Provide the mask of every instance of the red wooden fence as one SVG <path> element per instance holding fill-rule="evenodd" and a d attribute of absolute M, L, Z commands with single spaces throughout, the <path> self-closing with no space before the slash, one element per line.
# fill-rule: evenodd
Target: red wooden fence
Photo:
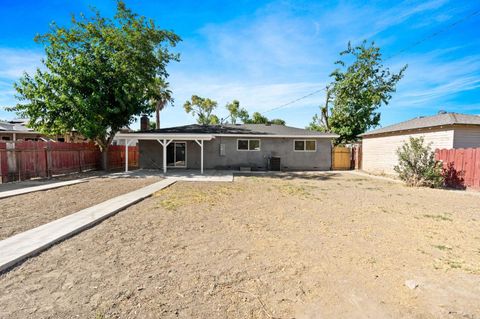
<path fill-rule="evenodd" d="M 101 153 L 98 147 L 93 144 L 83 143 L 72 143 L 29 141 L 0 143 L 0 172 L 1 182 L 8 182 L 18 180 L 24 180 L 37 177 L 49 177 L 54 175 L 85 171 L 86 170 L 99 169 L 101 166 Z M 109 151 L 109 169 L 119 169 L 125 166 L 125 146 L 110 146 Z M 138 150 L 136 146 L 129 147 L 129 167 L 138 167 Z"/>
<path fill-rule="evenodd" d="M 442 161 L 443 163 L 444 174 L 446 178 L 446 184 L 451 187 L 462 188 L 470 187 L 475 188 L 480 188 L 480 148 L 469 148 L 467 149 L 437 149 L 435 152 L 436 159 Z"/>
<path fill-rule="evenodd" d="M 111 145 L 109 148 L 109 153 L 108 157 L 109 163 L 109 169 L 123 169 L 125 166 L 125 146 L 119 145 Z M 129 145 L 128 149 L 128 153 L 129 167 L 138 167 L 138 156 L 139 154 L 137 146 L 130 147 Z"/>

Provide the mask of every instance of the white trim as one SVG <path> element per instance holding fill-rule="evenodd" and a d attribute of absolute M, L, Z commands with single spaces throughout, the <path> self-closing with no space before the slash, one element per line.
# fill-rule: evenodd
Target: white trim
<path fill-rule="evenodd" d="M 244 138 L 286 138 L 309 139 L 321 139 L 319 138 L 332 139 L 340 137 L 337 135 L 328 136 L 322 135 L 280 135 L 258 134 L 171 134 L 149 133 L 117 133 L 114 139 L 132 138 L 142 140 L 170 139 L 191 140 L 211 140 L 217 137 L 230 137 L 243 139 Z"/>
<path fill-rule="evenodd" d="M 187 141 L 171 141 L 168 143 L 167 142 L 167 147 L 170 143 L 171 142 L 172 143 L 174 144 L 174 162 L 175 160 L 173 167 L 172 165 L 168 165 L 168 163 L 167 162 L 167 167 L 170 168 L 187 168 Z M 177 142 L 179 144 L 185 144 L 185 161 L 184 159 L 185 165 L 183 166 L 179 166 L 175 165 L 176 163 L 176 146 Z"/>
<path fill-rule="evenodd" d="M 215 137 L 236 137 L 242 139 L 242 137 L 249 138 L 288 138 L 309 139 L 313 139 L 326 138 L 331 139 L 341 137 L 338 135 L 329 136 L 321 135 L 279 135 L 259 134 L 214 134 Z"/>
<path fill-rule="evenodd" d="M 117 133 L 114 139 L 122 139 L 129 138 L 141 140 L 180 140 L 184 141 L 197 140 L 211 140 L 215 138 L 213 134 L 170 134 L 148 133 Z"/>
<path fill-rule="evenodd" d="M 308 152 L 312 153 L 317 152 L 317 141 L 314 139 L 294 139 L 293 142 L 293 151 L 296 152 L 302 152 L 300 153 Z M 304 150 L 296 150 L 295 147 L 295 142 L 298 141 L 303 141 L 304 143 Z M 307 150 L 306 147 L 306 142 L 309 141 L 313 141 L 315 144 L 315 150 Z"/>
<path fill-rule="evenodd" d="M 236 140 L 237 147 L 237 151 L 243 152 L 244 151 L 248 152 L 257 151 L 261 151 L 261 139 L 252 139 L 240 138 Z M 240 149 L 238 148 L 238 144 L 240 140 L 248 141 L 248 149 Z M 259 142 L 259 149 L 255 149 L 251 150 L 250 147 L 250 142 L 251 140 L 255 140 Z"/>

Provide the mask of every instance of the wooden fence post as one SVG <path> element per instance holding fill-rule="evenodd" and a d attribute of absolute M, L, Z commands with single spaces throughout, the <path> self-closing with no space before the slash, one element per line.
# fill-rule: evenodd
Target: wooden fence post
<path fill-rule="evenodd" d="M 52 162 L 51 164 L 52 158 L 51 153 L 50 142 L 48 142 L 46 149 L 46 163 L 47 173 L 47 177 L 49 180 L 52 176 Z"/>
<path fill-rule="evenodd" d="M 82 173 L 82 169 L 81 158 L 81 149 L 79 149 L 77 153 L 78 155 L 78 161 L 79 169 L 79 173 Z"/>

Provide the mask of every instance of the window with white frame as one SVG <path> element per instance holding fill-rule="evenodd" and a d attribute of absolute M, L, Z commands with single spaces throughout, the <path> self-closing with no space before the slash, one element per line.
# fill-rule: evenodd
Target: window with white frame
<path fill-rule="evenodd" d="M 260 140 L 258 139 L 238 139 L 237 142 L 237 150 L 240 151 L 259 151 L 260 149 Z"/>
<path fill-rule="evenodd" d="M 316 152 L 316 141 L 314 140 L 294 140 L 294 151 L 299 152 Z"/>

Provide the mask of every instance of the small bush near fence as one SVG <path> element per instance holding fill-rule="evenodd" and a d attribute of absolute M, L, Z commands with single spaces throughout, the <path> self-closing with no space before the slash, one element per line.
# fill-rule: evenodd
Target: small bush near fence
<path fill-rule="evenodd" d="M 0 170 L 1 180 L 3 183 L 17 180 L 24 180 L 39 177 L 43 178 L 55 175 L 86 171 L 100 168 L 101 153 L 99 149 L 96 145 L 88 143 L 72 143 L 29 141 L 16 142 L 0 143 Z M 109 169 L 116 169 L 123 168 L 125 164 L 125 146 L 110 146 L 109 151 Z M 138 167 L 138 152 L 137 147 L 129 147 L 129 167 Z"/>
<path fill-rule="evenodd" d="M 431 149 L 430 145 L 425 145 L 423 137 L 417 138 L 412 138 L 397 150 L 398 160 L 398 165 L 393 168 L 398 173 L 400 178 L 410 186 L 416 186 L 439 187 L 443 186 L 444 180 L 442 173 L 442 167 L 440 162 L 435 159 L 435 154 Z"/>

